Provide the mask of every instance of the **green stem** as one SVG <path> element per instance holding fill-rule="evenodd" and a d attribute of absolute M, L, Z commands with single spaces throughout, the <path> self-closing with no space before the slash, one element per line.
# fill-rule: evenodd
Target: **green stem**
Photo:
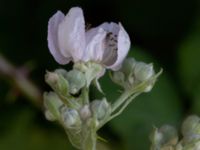
<path fill-rule="evenodd" d="M 114 114 L 110 117 L 109 118 L 107 121 L 107 122 L 111 120 L 121 114 L 125 109 L 132 101 L 135 97 L 136 97 L 141 93 L 137 93 L 131 96 L 131 97 L 127 99 L 123 106 L 121 107 L 119 111 Z"/>
<path fill-rule="evenodd" d="M 83 104 L 89 104 L 89 88 L 88 87 L 84 87 L 82 91 Z"/>
<path fill-rule="evenodd" d="M 96 150 L 96 141 L 89 141 L 91 142 L 87 142 L 85 146 L 84 146 L 82 150 Z"/>
<path fill-rule="evenodd" d="M 112 112 L 113 112 L 119 108 L 124 102 L 129 96 L 130 98 L 130 96 L 132 92 L 130 91 L 125 91 L 117 100 L 114 104 L 113 102 L 112 108 Z"/>
<path fill-rule="evenodd" d="M 133 95 L 126 100 L 124 104 L 120 109 L 120 110 L 111 116 L 106 119 L 102 124 L 100 124 L 97 130 L 99 129 L 108 122 L 122 113 L 125 109 L 132 101 L 135 97 L 136 97 L 141 93 L 137 93 Z"/>
<path fill-rule="evenodd" d="M 83 146 L 82 144 L 83 147 L 82 150 L 96 150 L 96 147 L 97 137 L 95 128 L 96 124 L 96 118 L 95 120 L 94 118 L 90 120 L 90 126 L 87 126 L 87 124 L 83 130 L 83 141 L 82 139 L 83 143 L 82 142 Z"/>

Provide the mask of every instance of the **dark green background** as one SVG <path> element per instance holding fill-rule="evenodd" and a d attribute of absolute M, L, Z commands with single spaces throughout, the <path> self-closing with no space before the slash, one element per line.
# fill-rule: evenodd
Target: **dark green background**
<path fill-rule="evenodd" d="M 160 0 L 91 0 L 17 0 L 10 1 L 6 0 L 0 0 L 0 53 L 4 56 L 17 67 L 25 66 L 31 70 L 28 76 L 39 88 L 40 92 L 51 90 L 44 82 L 45 69 L 52 70 L 59 67 L 68 68 L 65 66 L 59 66 L 50 54 L 47 47 L 47 26 L 48 20 L 57 10 L 61 10 L 65 13 L 73 6 L 81 6 L 85 13 L 86 23 L 95 26 L 105 21 L 110 21 L 121 22 L 129 34 L 133 45 L 129 54 L 138 60 L 154 63 L 157 71 L 162 67 L 164 71 L 152 91 L 152 92 L 139 96 L 125 111 L 121 116 L 113 120 L 98 133 L 108 141 L 104 146 L 113 150 L 149 150 L 149 134 L 153 126 L 160 126 L 163 124 L 171 124 L 179 128 L 181 122 L 185 116 L 195 113 L 200 114 L 200 0 L 170 0 L 166 1 Z M 46 121 L 41 110 L 36 107 L 33 103 L 16 88 L 11 79 L 0 73 L 0 150 L 57 150 L 72 149 L 62 128 L 57 124 Z M 107 96 L 112 100 L 117 96 L 117 88 L 106 77 L 101 79 L 104 90 Z M 96 95 L 94 91 L 91 95 Z M 103 150 L 107 148 L 99 148 Z"/>

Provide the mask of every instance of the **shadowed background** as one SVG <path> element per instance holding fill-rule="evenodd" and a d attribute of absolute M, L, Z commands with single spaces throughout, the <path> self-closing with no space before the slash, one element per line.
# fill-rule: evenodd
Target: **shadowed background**
<path fill-rule="evenodd" d="M 149 63 L 154 62 L 157 71 L 161 68 L 165 69 L 162 75 L 151 92 L 140 96 L 126 109 L 124 113 L 104 127 L 98 134 L 108 141 L 107 143 L 101 142 L 99 149 L 126 150 L 145 150 L 149 149 L 149 135 L 154 125 L 158 127 L 164 124 L 170 124 L 180 128 L 180 124 L 184 117 L 192 113 L 200 114 L 200 10 L 200 1 L 196 0 L 170 0 L 166 1 L 156 0 L 118 0 L 114 1 L 108 0 L 45 0 L 41 1 L 37 0 L 22 0 L 14 1 L 0 0 L 0 108 L 0 150 L 55 150 L 72 149 L 63 130 L 58 124 L 46 121 L 43 114 L 41 106 L 42 99 L 40 94 L 51 89 L 44 83 L 44 78 L 45 70 L 52 70 L 59 67 L 68 68 L 71 66 L 61 66 L 56 63 L 50 54 L 47 47 L 47 26 L 48 20 L 57 10 L 61 10 L 65 13 L 73 6 L 82 6 L 87 24 L 91 24 L 93 27 L 103 22 L 108 21 L 121 22 L 129 34 L 133 45 L 129 54 L 139 60 Z M 101 81 L 104 90 L 109 100 L 114 100 L 118 93 L 116 88 L 106 75 Z M 94 91 L 90 94 L 95 97 L 97 91 Z"/>

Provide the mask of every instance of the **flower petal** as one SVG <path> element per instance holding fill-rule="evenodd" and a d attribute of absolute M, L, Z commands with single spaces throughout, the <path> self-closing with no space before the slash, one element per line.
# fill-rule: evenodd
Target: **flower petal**
<path fill-rule="evenodd" d="M 130 48 L 130 40 L 129 36 L 121 24 L 122 23 L 119 23 L 119 27 L 120 29 L 118 35 L 118 42 L 117 46 L 118 46 L 117 54 L 117 58 L 116 62 L 112 65 L 107 68 L 110 68 L 113 70 L 117 70 L 120 69 L 121 66 L 123 61 L 127 55 Z"/>
<path fill-rule="evenodd" d="M 109 33 L 109 32 L 113 32 L 112 33 L 117 35 L 119 31 L 119 25 L 113 22 L 110 23 L 106 22 L 102 24 L 98 27 L 104 28 L 103 29 Z"/>
<path fill-rule="evenodd" d="M 102 60 L 103 54 L 105 47 L 105 43 L 104 43 L 106 35 L 106 30 L 105 32 L 102 28 L 96 27 L 97 28 L 93 28 L 86 32 L 86 41 L 87 45 L 86 50 L 84 56 L 84 61 L 88 61 L 91 60 L 99 62 Z"/>
<path fill-rule="evenodd" d="M 50 52 L 53 56 L 56 61 L 61 64 L 67 64 L 69 61 L 69 59 L 65 58 L 60 52 L 58 44 L 58 38 L 57 34 L 58 30 L 58 27 L 60 23 L 64 18 L 64 14 L 62 12 L 58 11 L 57 13 L 52 16 L 49 20 L 48 25 L 48 33 L 47 37 L 48 43 L 48 47 L 50 51 Z"/>
<path fill-rule="evenodd" d="M 77 7 L 72 7 L 74 8 L 71 8 L 66 16 L 59 26 L 58 33 L 58 40 L 60 49 L 62 54 L 66 57 L 67 57 L 71 56 L 75 62 L 79 60 L 81 60 L 85 47 L 85 23 L 83 13 L 81 8 Z"/>

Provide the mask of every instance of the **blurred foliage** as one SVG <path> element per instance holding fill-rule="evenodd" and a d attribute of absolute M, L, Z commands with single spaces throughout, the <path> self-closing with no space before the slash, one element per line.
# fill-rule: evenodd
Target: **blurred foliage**
<path fill-rule="evenodd" d="M 112 121 L 98 133 L 109 142 L 100 142 L 101 150 L 105 149 L 122 150 L 145 150 L 149 149 L 149 134 L 153 126 L 159 127 L 163 124 L 170 124 L 179 127 L 181 121 L 186 115 L 194 113 L 200 114 L 200 11 L 200 0 L 170 0 L 166 1 L 156 0 L 151 1 L 127 0 L 120 1 L 102 0 L 62 0 L 58 1 L 52 0 L 45 0 L 41 1 L 37 0 L 24 0 L 12 1 L 0 0 L 0 53 L 13 63 L 17 70 L 26 66 L 30 72 L 26 75 L 29 81 L 31 79 L 41 92 L 49 90 L 49 88 L 44 82 L 44 76 L 45 70 L 52 70 L 59 67 L 66 68 L 72 66 L 59 66 L 53 59 L 48 50 L 46 38 L 47 24 L 49 17 L 59 9 L 66 13 L 70 7 L 78 5 L 83 7 L 87 23 L 92 24 L 94 26 L 105 21 L 121 21 L 127 31 L 130 35 L 132 42 L 132 47 L 130 55 L 141 61 L 149 62 L 154 62 L 157 71 L 161 68 L 165 69 L 163 73 L 156 84 L 151 93 L 144 94 L 140 96 L 117 118 Z M 13 83 L 11 78 L 2 74 L 0 70 L 0 150 L 54 150 L 73 149 L 69 143 L 65 134 L 59 125 L 46 121 L 42 111 L 31 102 Z M 101 80 L 105 93 L 112 102 L 119 93 L 116 86 L 112 84 L 108 76 L 105 76 Z M 94 89 L 91 97 L 99 97 Z"/>

